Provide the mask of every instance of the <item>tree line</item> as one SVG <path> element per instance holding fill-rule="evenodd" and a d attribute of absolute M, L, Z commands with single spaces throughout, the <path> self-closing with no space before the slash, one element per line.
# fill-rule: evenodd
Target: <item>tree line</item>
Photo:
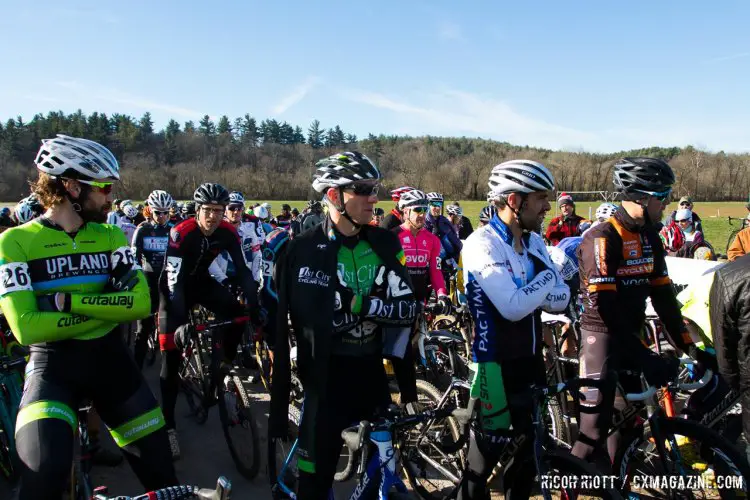
<path fill-rule="evenodd" d="M 60 110 L 37 115 L 26 123 L 19 117 L 0 122 L 0 201 L 15 201 L 28 194 L 28 180 L 35 177 L 33 161 L 42 139 L 60 133 L 94 140 L 108 146 L 122 163 L 122 180 L 117 196 L 143 200 L 152 189 L 166 189 L 178 198 L 189 198 L 200 182 L 213 181 L 243 192 L 248 199 L 305 199 L 316 197 L 310 187 L 315 161 L 338 150 L 357 149 L 376 161 L 385 177 L 384 185 L 388 190 L 401 185 L 413 185 L 429 191 L 437 191 L 452 199 L 484 199 L 487 190 L 486 182 L 492 166 L 510 159 L 525 158 L 539 161 L 550 167 L 560 191 L 611 191 L 612 166 L 620 157 L 638 155 L 661 157 L 671 164 L 677 176 L 676 196 L 690 195 L 699 201 L 746 200 L 750 191 L 750 155 L 706 152 L 693 147 L 655 147 L 605 154 L 549 150 L 478 138 L 425 136 L 419 137 L 368 134 L 363 140 L 336 125 L 325 129 L 317 119 L 306 128 L 273 119 L 258 120 L 249 114 L 233 119 L 223 115 L 215 122 L 207 115 L 197 122 L 187 121 L 182 124 L 173 119 L 161 130 L 156 131 L 149 112 L 138 118 L 124 114 L 84 113 L 80 110 L 69 115 Z"/>

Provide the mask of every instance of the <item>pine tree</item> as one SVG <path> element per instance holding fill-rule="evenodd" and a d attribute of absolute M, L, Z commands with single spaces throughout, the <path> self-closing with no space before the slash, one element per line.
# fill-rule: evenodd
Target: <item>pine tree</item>
<path fill-rule="evenodd" d="M 324 133 L 320 127 L 320 123 L 318 120 L 314 120 L 310 126 L 308 130 L 308 143 L 312 148 L 317 149 L 322 148 L 324 145 L 323 139 Z"/>

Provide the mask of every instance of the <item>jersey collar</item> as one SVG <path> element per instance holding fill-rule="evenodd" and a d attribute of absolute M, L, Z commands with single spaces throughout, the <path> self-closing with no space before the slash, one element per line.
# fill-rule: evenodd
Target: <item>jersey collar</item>
<path fill-rule="evenodd" d="M 502 240 L 502 241 L 508 245 L 512 245 L 513 239 L 512 233 L 507 225 L 496 215 L 490 220 L 489 225 Z M 525 247 L 528 247 L 529 237 L 530 239 L 530 233 L 524 232 L 522 236 L 522 240 Z"/>

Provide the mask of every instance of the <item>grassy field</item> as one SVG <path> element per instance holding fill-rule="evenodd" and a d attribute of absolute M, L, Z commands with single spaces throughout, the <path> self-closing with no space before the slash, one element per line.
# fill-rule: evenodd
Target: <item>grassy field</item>
<path fill-rule="evenodd" d="M 734 220 L 731 226 L 727 220 L 727 216 L 738 217 L 746 216 L 745 202 L 700 202 L 695 205 L 695 209 L 702 219 L 706 238 L 715 248 L 718 253 L 724 253 L 728 238 L 733 229 L 739 227 L 739 223 Z M 459 201 L 465 215 L 471 219 L 475 227 L 477 226 L 479 213 L 486 203 L 481 201 Z M 272 212 L 277 215 L 282 204 L 287 203 L 301 211 L 306 205 L 306 201 L 292 200 L 267 200 L 272 206 Z M 600 202 L 578 202 L 576 206 L 578 214 L 586 218 L 592 217 Z M 377 206 L 381 207 L 387 212 L 393 208 L 393 203 L 389 200 L 379 202 Z M 670 213 L 678 207 L 676 201 L 668 207 L 664 214 Z M 555 216 L 556 212 L 554 205 L 548 216 L 548 220 Z M 13 206 L 13 203 L 0 203 L 0 206 Z M 448 203 L 453 203 L 450 199 Z"/>
<path fill-rule="evenodd" d="M 731 227 L 726 216 L 737 217 L 743 217 L 747 215 L 744 202 L 701 202 L 694 205 L 695 210 L 701 217 L 706 239 L 712 244 L 718 253 L 724 253 L 728 238 L 733 229 L 739 227 L 739 222 L 733 221 Z M 475 227 L 477 226 L 479 213 L 486 203 L 479 201 L 459 201 L 465 215 L 471 219 Z M 594 213 L 600 202 L 578 202 L 576 205 L 577 213 L 586 218 L 593 217 Z M 301 210 L 305 207 L 306 201 L 281 201 L 273 200 L 268 202 L 272 205 L 272 213 L 277 213 L 283 203 L 289 203 L 292 207 L 296 207 Z M 378 202 L 378 206 L 384 209 L 387 213 L 393 206 L 391 200 Z M 677 202 L 673 202 L 665 211 L 666 215 L 677 209 Z M 554 205 L 548 216 L 547 221 L 556 215 Z"/>

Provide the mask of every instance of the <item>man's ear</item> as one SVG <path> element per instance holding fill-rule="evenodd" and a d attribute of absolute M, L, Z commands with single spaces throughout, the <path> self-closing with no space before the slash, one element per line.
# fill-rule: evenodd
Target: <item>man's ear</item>
<path fill-rule="evenodd" d="M 80 194 L 81 190 L 81 186 L 79 182 L 75 180 L 67 179 L 62 179 L 62 183 L 64 187 L 69 194 L 75 198 Z"/>
<path fill-rule="evenodd" d="M 339 206 L 340 202 L 340 192 L 338 188 L 332 187 L 326 191 L 326 195 L 329 201 L 330 200 L 334 205 L 335 206 Z"/>
<path fill-rule="evenodd" d="M 514 210 L 519 210 L 522 206 L 524 199 L 523 195 L 519 193 L 510 193 L 507 197 L 507 205 Z"/>

